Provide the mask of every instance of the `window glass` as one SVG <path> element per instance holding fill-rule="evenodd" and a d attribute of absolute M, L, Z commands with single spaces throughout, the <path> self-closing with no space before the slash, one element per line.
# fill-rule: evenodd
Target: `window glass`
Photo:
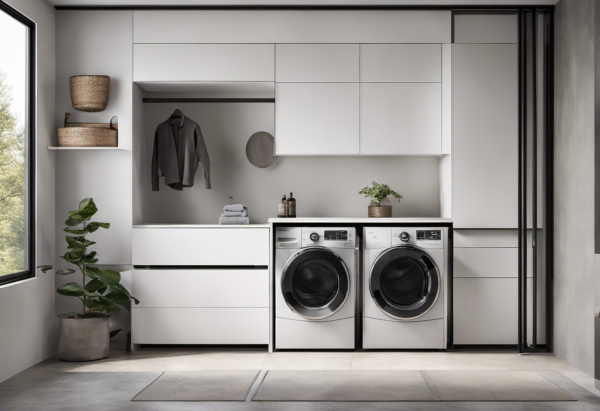
<path fill-rule="evenodd" d="M 31 271 L 29 260 L 29 212 L 28 208 L 29 198 L 29 103 L 28 98 L 29 60 L 29 27 L 0 9 L 0 73 L 0 276 L 4 276 Z"/>

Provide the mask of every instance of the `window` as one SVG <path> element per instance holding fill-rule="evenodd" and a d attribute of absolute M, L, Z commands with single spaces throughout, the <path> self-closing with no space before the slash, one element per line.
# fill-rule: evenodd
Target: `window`
<path fill-rule="evenodd" d="M 35 68 L 35 24 L 0 0 L 0 197 L 0 285 L 34 276 L 35 271 L 34 222 L 34 186 L 35 96 L 34 92 Z"/>

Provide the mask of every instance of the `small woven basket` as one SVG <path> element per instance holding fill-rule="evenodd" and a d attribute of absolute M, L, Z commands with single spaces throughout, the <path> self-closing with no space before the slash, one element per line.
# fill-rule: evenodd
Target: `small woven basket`
<path fill-rule="evenodd" d="M 66 112 L 65 116 L 64 127 L 57 130 L 58 138 L 58 146 L 63 147 L 118 147 L 118 134 L 117 125 L 113 123 L 117 116 L 112 117 L 109 123 L 77 123 L 73 122 L 69 123 L 67 121 L 71 114 Z"/>
<path fill-rule="evenodd" d="M 392 206 L 368 206 L 368 217 L 378 218 L 382 218 L 391 217 L 392 215 Z"/>
<path fill-rule="evenodd" d="M 99 112 L 105 110 L 108 104 L 110 88 L 110 77 L 105 75 L 80 75 L 70 77 L 70 92 L 73 107 L 78 111 L 91 112 Z"/>

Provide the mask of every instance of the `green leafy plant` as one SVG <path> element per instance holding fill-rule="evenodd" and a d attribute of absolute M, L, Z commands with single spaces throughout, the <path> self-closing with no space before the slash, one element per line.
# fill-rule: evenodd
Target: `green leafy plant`
<path fill-rule="evenodd" d="M 122 307 L 130 311 L 132 299 L 136 304 L 140 303 L 137 299 L 131 296 L 127 289 L 120 284 L 121 277 L 119 272 L 109 269 L 102 270 L 92 265 L 98 262 L 98 255 L 96 251 L 88 251 L 88 248 L 96 243 L 87 239 L 87 235 L 93 233 L 101 228 L 109 229 L 110 223 L 93 222 L 89 220 L 99 211 L 91 197 L 80 201 L 78 210 L 69 211 L 64 231 L 70 235 L 66 235 L 67 251 L 61 258 L 74 265 L 77 269 L 70 268 L 58 270 L 56 275 L 69 275 L 79 271 L 82 276 L 82 283 L 70 282 L 59 287 L 56 291 L 62 295 L 78 298 L 82 302 L 83 308 L 82 313 L 73 313 L 59 314 L 59 318 L 75 318 L 104 317 L 117 315 Z M 52 266 L 47 265 L 38 267 L 44 272 L 51 270 Z M 112 337 L 117 332 L 110 332 Z"/>
<path fill-rule="evenodd" d="M 403 198 L 401 195 L 390 189 L 388 185 L 384 184 L 380 184 L 373 181 L 372 183 L 372 187 L 367 186 L 362 189 L 358 194 L 363 194 L 367 198 L 369 198 L 379 206 L 382 199 L 389 196 L 393 196 L 399 201 Z"/>

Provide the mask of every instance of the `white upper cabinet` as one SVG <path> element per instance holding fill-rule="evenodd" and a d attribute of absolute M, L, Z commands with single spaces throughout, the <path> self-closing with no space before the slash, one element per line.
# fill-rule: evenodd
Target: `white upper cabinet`
<path fill-rule="evenodd" d="M 361 110 L 362 114 L 361 125 L 361 154 L 366 155 L 441 155 L 441 83 L 362 83 L 362 96 Z"/>
<path fill-rule="evenodd" d="M 452 16 L 450 10 L 135 10 L 134 15 L 134 43 L 297 43 L 305 44 L 314 43 L 451 43 L 451 24 Z"/>
<path fill-rule="evenodd" d="M 363 44 L 361 55 L 361 82 L 441 82 L 442 72 L 442 65 L 441 44 Z"/>
<path fill-rule="evenodd" d="M 274 82 L 275 44 L 134 44 L 133 71 L 133 82 Z"/>
<path fill-rule="evenodd" d="M 359 142 L 360 92 L 358 83 L 277 83 L 276 88 L 276 155 L 359 155 Z"/>
<path fill-rule="evenodd" d="M 468 12 L 462 13 L 458 12 L 454 14 L 454 43 L 483 43 L 487 44 L 498 43 L 518 43 L 518 16 L 515 12 L 480 14 L 475 14 Z"/>
<path fill-rule="evenodd" d="M 453 218 L 455 228 L 517 228 L 518 221 L 518 44 L 453 44 L 452 50 L 453 120 Z"/>
<path fill-rule="evenodd" d="M 356 44 L 276 44 L 276 82 L 359 82 L 359 72 L 360 46 Z"/>

